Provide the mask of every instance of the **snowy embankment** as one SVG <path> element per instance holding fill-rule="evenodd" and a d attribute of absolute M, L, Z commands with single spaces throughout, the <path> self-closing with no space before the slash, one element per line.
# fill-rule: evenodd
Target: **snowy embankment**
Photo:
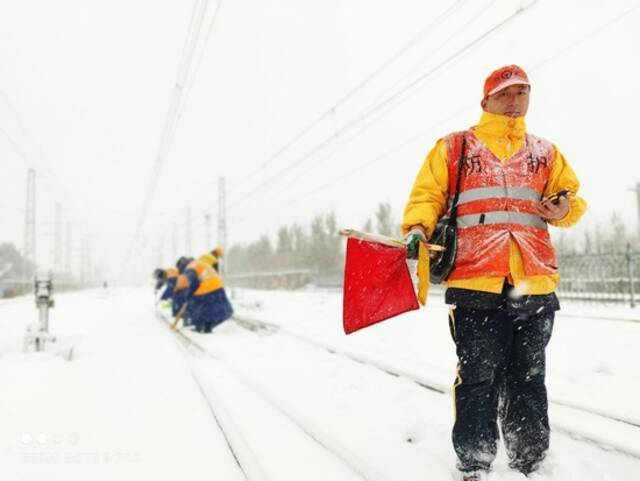
<path fill-rule="evenodd" d="M 367 462 L 374 473 L 382 473 L 374 479 L 413 480 L 450 480 L 454 462 L 449 441 L 452 413 L 450 397 L 421 387 L 408 379 L 417 379 L 438 389 L 448 390 L 455 360 L 446 322 L 446 307 L 434 299 L 427 310 L 402 316 L 348 337 L 342 334 L 340 324 L 340 296 L 332 293 L 240 291 L 233 293 L 238 318 L 263 320 L 282 327 L 278 329 L 271 326 L 251 332 L 241 327 L 244 323 L 226 323 L 213 336 L 204 336 L 187 331 L 186 335 L 205 348 L 208 353 L 253 389 L 256 396 L 265 399 L 290 413 L 314 435 L 336 450 L 348 449 L 352 455 Z M 551 480 L 635 480 L 639 461 L 631 456 L 608 451 L 607 444 L 632 453 L 637 452 L 638 428 L 563 406 L 553 406 L 554 432 L 550 456 L 537 478 Z M 502 451 L 489 481 L 525 479 L 520 474 L 509 471 Z M 581 434 L 596 439 L 601 444 L 573 439 Z M 378 367 L 396 373 L 405 374 L 407 378 L 389 376 Z M 604 412 L 616 412 L 612 404 Z M 442 317 L 433 319 L 439 309 Z"/>
<path fill-rule="evenodd" d="M 426 308 L 411 312 L 348 336 L 343 335 L 341 323 L 342 297 L 337 293 L 289 292 L 274 292 L 238 290 L 233 293 L 236 312 L 241 317 L 254 318 L 286 327 L 290 332 L 318 340 L 362 357 L 383 360 L 422 377 L 444 390 L 449 390 L 455 376 L 456 356 L 447 321 L 448 309 L 441 296 L 431 296 Z M 640 310 L 616 306 L 610 307 L 582 305 L 566 302 L 557 314 L 552 338 L 547 351 L 549 397 L 557 402 L 577 406 L 640 425 L 640 387 L 640 372 L 632 359 L 640 340 Z"/>
<path fill-rule="evenodd" d="M 22 338 L 27 324 L 38 319 L 31 297 L 0 305 L 0 385 L 3 391 L 0 400 L 0 481 L 39 481 L 78 480 L 130 481 L 211 480 L 211 472 L 221 473 L 220 479 L 235 481 L 244 479 L 228 449 L 226 443 L 191 378 L 189 368 L 170 335 L 158 328 L 152 312 L 152 297 L 147 292 L 122 290 L 108 296 L 98 290 L 55 295 L 56 306 L 51 312 L 50 329 L 65 347 L 74 346 L 73 356 L 70 362 L 55 353 L 58 349 L 54 343 L 45 353 L 22 353 Z"/>
<path fill-rule="evenodd" d="M 582 436 L 640 457 L 640 429 L 627 423 L 640 424 L 640 404 L 639 374 L 631 361 L 640 337 L 640 324 L 633 310 L 619 307 L 608 309 L 567 303 L 557 318 L 553 338 L 548 350 L 549 364 L 548 381 L 550 398 L 553 402 L 550 410 L 554 431 L 569 433 L 575 437 Z M 448 392 L 452 383 L 456 359 L 447 324 L 447 308 L 440 297 L 431 298 L 426 309 L 404 315 L 349 336 L 344 336 L 340 327 L 341 297 L 336 293 L 240 291 L 235 292 L 235 306 L 239 317 L 258 319 L 283 326 L 282 334 L 288 334 L 331 349 L 336 352 Z M 583 465 L 598 467 L 585 473 L 572 462 L 558 464 L 550 479 L 603 479 L 614 468 L 607 463 L 599 465 L 597 456 L 584 461 Z M 450 429 L 451 407 L 438 413 L 441 417 L 448 416 L 445 429 Z M 557 471 L 564 466 L 572 473 L 562 478 Z M 559 450 L 552 450 L 548 466 L 552 466 L 552 460 Z M 610 479 L 625 479 L 625 471 Z M 560 442 L 561 437 L 554 435 L 554 446 Z M 635 479 L 633 472 L 627 472 L 628 479 Z M 626 422 L 617 422 L 604 416 L 610 416 Z M 448 449 L 448 433 L 444 438 Z M 450 396 L 442 396 L 450 403 Z M 604 319 L 608 312 L 611 319 Z"/>
<path fill-rule="evenodd" d="M 0 477 L 1 481 L 77 479 L 155 481 L 187 479 L 298 481 L 350 480 L 391 481 L 451 481 L 455 462 L 449 439 L 453 413 L 450 395 L 421 387 L 413 378 L 447 392 L 451 383 L 456 360 L 447 325 L 447 309 L 435 295 L 425 310 L 409 313 L 347 337 L 341 332 L 341 297 L 338 293 L 235 291 L 231 297 L 238 317 L 266 321 L 283 327 L 251 330 L 237 322 L 227 322 L 207 336 L 185 331 L 206 353 L 182 347 L 175 336 L 155 317 L 149 290 L 117 290 L 107 296 L 96 291 L 56 296 L 57 307 L 52 312 L 51 329 L 63 345 L 76 347 L 71 362 L 54 353 L 24 354 L 20 352 L 25 326 L 37 317 L 31 299 L 0 305 L 0 380 L 7 393 L 0 398 Z M 587 318 L 600 315 L 588 307 L 566 312 L 579 317 L 558 316 L 549 351 L 549 396 L 569 404 L 592 407 L 626 420 L 639 420 L 640 388 L 631 361 L 640 333 L 640 323 Z M 555 405 L 551 412 L 554 429 L 551 452 L 541 472 L 531 478 L 553 481 L 633 481 L 640 470 L 640 459 L 567 436 L 557 426 L 583 424 L 587 437 L 610 436 L 613 447 L 639 449 L 631 443 L 639 429 L 627 425 L 628 434 L 611 428 L 611 420 L 571 409 Z M 508 469 L 502 449 L 488 481 L 513 481 L 526 479 Z M 618 313 L 633 319 L 632 311 L 621 309 Z M 379 368 L 403 374 L 407 377 L 391 376 Z"/>

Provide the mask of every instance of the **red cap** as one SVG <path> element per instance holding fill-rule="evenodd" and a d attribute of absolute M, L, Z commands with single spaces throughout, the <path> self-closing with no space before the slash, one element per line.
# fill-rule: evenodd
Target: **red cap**
<path fill-rule="evenodd" d="M 496 70 L 489 75 L 485 81 L 483 92 L 485 98 L 503 89 L 513 85 L 530 85 L 528 77 L 523 69 L 516 65 L 509 65 Z"/>

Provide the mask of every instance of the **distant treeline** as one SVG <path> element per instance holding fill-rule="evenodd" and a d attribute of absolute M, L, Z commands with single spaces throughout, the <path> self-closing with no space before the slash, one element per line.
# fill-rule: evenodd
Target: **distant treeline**
<path fill-rule="evenodd" d="M 10 243 L 2 243 L 0 246 L 0 298 L 8 298 L 26 294 L 32 292 L 34 283 L 34 277 L 36 273 L 36 267 L 30 260 L 26 260 L 14 245 Z M 59 292 L 69 290 L 75 290 L 87 285 L 87 282 L 81 282 L 76 278 L 67 273 L 53 272 L 54 291 Z"/>
<path fill-rule="evenodd" d="M 5 297 L 13 297 L 28 292 L 31 288 L 31 280 L 35 271 L 35 267 L 32 262 L 26 260 L 20 253 L 12 243 L 2 243 L 0 246 L 0 298 Z M 29 280 L 28 286 L 26 280 Z"/>
<path fill-rule="evenodd" d="M 279 227 L 274 243 L 267 235 L 263 235 L 257 240 L 248 244 L 231 246 L 227 254 L 228 274 L 236 274 L 252 272 L 277 271 L 289 269 L 310 269 L 317 272 L 327 272 L 340 270 L 343 266 L 344 240 L 337 235 L 338 227 L 334 211 L 314 217 L 308 225 L 295 224 Z M 555 237 L 554 244 L 559 257 L 587 254 L 591 255 L 616 254 L 625 253 L 628 244 L 634 252 L 640 251 L 639 238 L 623 222 L 617 213 L 613 213 L 610 221 L 604 224 L 598 224 L 578 234 L 571 230 L 558 229 L 559 235 Z M 374 215 L 366 220 L 360 228 L 365 231 L 378 233 L 389 236 L 399 236 L 399 223 L 395 220 L 389 203 L 380 203 Z"/>
<path fill-rule="evenodd" d="M 227 254 L 228 273 L 241 273 L 263 271 L 294 269 L 309 269 L 323 273 L 342 269 L 344 252 L 344 239 L 337 235 L 339 228 L 334 211 L 313 218 L 308 225 L 295 224 L 280 227 L 277 232 L 275 243 L 266 235 L 261 236 L 258 240 L 247 245 L 233 245 Z M 375 229 L 373 219 L 368 219 L 361 228 L 366 231 L 389 235 L 398 235 L 399 227 L 393 220 L 390 203 L 380 203 L 375 214 Z"/>
<path fill-rule="evenodd" d="M 622 220 L 618 212 L 613 212 L 609 222 L 597 223 L 578 234 L 571 230 L 559 229 L 559 235 L 555 238 L 554 243 L 558 256 L 563 257 L 578 255 L 592 255 L 621 254 L 625 253 L 628 247 L 634 252 L 640 251 L 640 239 L 634 229 L 630 229 Z"/>

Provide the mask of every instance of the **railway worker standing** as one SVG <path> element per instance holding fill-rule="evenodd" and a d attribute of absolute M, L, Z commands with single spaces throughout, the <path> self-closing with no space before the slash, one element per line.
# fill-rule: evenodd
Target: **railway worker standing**
<path fill-rule="evenodd" d="M 527 475 L 539 467 L 549 447 L 548 397 L 545 385 L 545 349 L 552 333 L 555 311 L 560 308 L 555 292 L 559 279 L 555 253 L 547 226 L 570 227 L 578 221 L 586 209 L 586 202 L 576 195 L 580 182 L 555 144 L 526 132 L 525 115 L 528 109 L 531 87 L 526 73 L 519 66 L 511 65 L 496 70 L 486 79 L 481 104 L 483 111 L 479 124 L 467 130 L 450 134 L 439 140 L 429 154 L 418 174 L 405 209 L 402 228 L 410 244 L 410 251 L 432 234 L 439 218 L 449 210 L 458 184 L 457 217 L 457 254 L 447 280 L 446 302 L 454 307 L 450 312 L 450 330 L 456 346 L 458 365 L 454 389 L 455 418 L 452 437 L 462 481 L 484 480 L 498 449 L 498 417 L 511 467 Z M 570 194 L 552 196 L 565 191 Z"/>
<path fill-rule="evenodd" d="M 212 254 L 206 253 L 197 260 L 191 262 L 184 268 L 184 273 L 179 276 L 178 285 L 185 286 L 183 295 L 187 305 L 187 313 L 197 332 L 210 333 L 214 327 L 231 317 L 233 311 L 225 292 L 222 280 L 212 265 L 216 260 Z"/>

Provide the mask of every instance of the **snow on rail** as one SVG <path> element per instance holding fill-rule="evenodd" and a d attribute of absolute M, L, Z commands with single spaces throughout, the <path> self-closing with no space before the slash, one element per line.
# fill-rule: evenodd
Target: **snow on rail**
<path fill-rule="evenodd" d="M 205 347 L 189 331 L 177 330 L 176 333 L 180 338 L 183 345 L 193 347 L 201 354 L 217 361 L 239 381 L 256 394 L 284 417 L 293 423 L 301 431 L 318 445 L 337 459 L 361 479 L 367 481 L 391 481 L 342 443 L 341 443 L 308 417 L 304 416 L 295 406 L 285 400 L 265 384 L 241 369 L 225 358 Z M 243 470 L 245 470 L 245 460 L 250 457 L 250 451 L 240 432 L 229 417 L 223 415 L 220 419 L 219 425 L 222 430 L 232 434 L 227 437 L 230 447 Z M 215 402 L 209 397 L 209 393 L 216 393 L 211 382 L 201 381 L 205 376 L 201 368 L 197 373 L 193 370 L 194 376 L 209 404 L 216 420 L 225 409 L 220 407 L 219 401 L 220 397 L 219 392 L 213 395 Z M 263 469 L 254 466 L 254 470 L 259 473 L 254 477 L 246 476 L 250 481 L 266 479 Z M 161 314 L 159 315 L 168 325 L 170 321 Z"/>
<path fill-rule="evenodd" d="M 588 441 L 606 450 L 613 450 L 640 459 L 640 426 L 633 420 L 625 419 L 612 415 L 608 411 L 593 409 L 565 400 L 556 400 L 550 397 L 549 404 L 551 423 L 552 428 L 575 439 Z M 312 338 L 303 333 L 271 323 L 255 319 L 234 316 L 233 320 L 243 326 L 253 326 L 263 329 L 270 329 L 336 354 L 342 355 L 354 361 L 369 365 L 392 375 L 409 379 L 424 388 L 444 394 L 451 393 L 451 384 L 439 376 L 425 374 L 420 367 L 386 357 L 382 359 L 380 353 L 372 354 L 360 349 L 346 348 L 328 339 L 318 340 L 317 334 Z"/>
<path fill-rule="evenodd" d="M 231 453 L 247 481 L 270 481 L 249 447 L 212 383 L 206 381 L 197 371 L 197 367 L 187 359 L 187 363 L 191 372 L 193 379 L 206 403 L 228 446 Z M 181 331 L 177 329 L 176 334 L 184 351 L 188 352 L 190 348 L 194 347 L 202 354 L 207 354 L 201 346 L 193 342 Z M 157 311 L 157 317 L 170 326 L 172 322 Z"/>

